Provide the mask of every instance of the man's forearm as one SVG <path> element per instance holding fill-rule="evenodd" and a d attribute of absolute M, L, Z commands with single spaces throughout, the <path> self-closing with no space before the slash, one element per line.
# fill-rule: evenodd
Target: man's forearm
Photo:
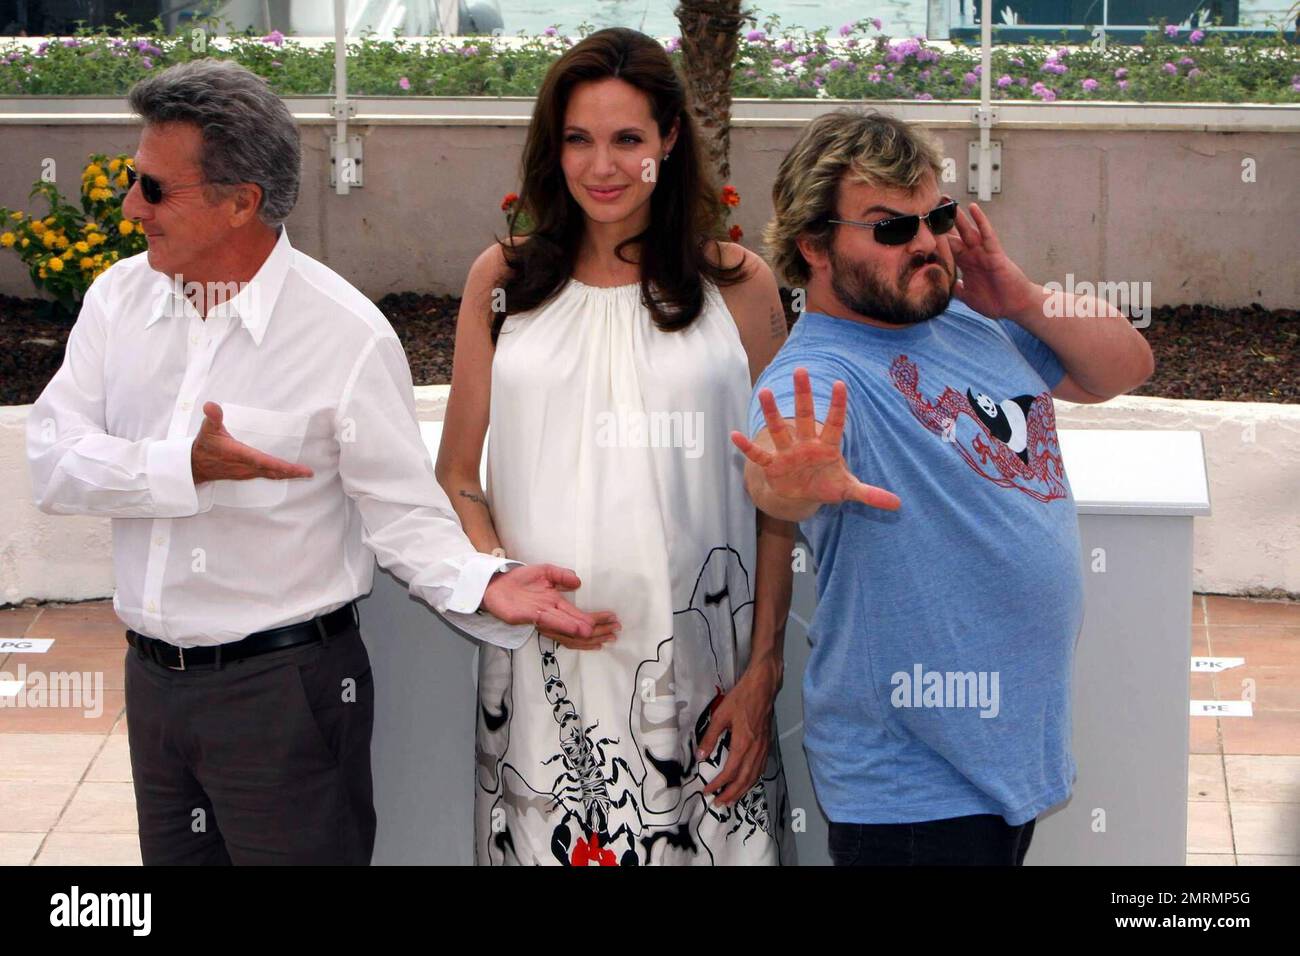
<path fill-rule="evenodd" d="M 1151 375 L 1154 365 L 1151 350 L 1145 339 L 1124 315 L 1097 297 L 1049 290 L 1037 285 L 1034 294 L 1026 306 L 1007 316 L 1042 341 L 1055 352 L 1065 370 L 1077 385 L 1102 399 L 1113 397 L 1137 387 Z"/>
<path fill-rule="evenodd" d="M 35 504 L 45 513 L 61 515 L 87 515 L 114 518 L 170 518 L 191 516 L 211 506 L 211 495 L 206 496 L 207 506 L 190 473 L 189 448 L 192 438 L 129 441 L 101 433 L 89 433 L 61 443 L 46 443 L 41 436 L 44 420 L 34 417 L 28 428 L 28 455 Z"/>

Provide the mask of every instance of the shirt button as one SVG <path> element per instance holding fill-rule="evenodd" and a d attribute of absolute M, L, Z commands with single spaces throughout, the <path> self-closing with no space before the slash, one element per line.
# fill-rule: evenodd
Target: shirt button
<path fill-rule="evenodd" d="M 190 339 L 190 343 L 193 345 L 198 345 L 200 340 L 198 336 L 192 336 Z"/>
<path fill-rule="evenodd" d="M 193 404 L 191 401 L 183 401 L 180 406 L 181 410 L 186 411 L 191 411 Z"/>
<path fill-rule="evenodd" d="M 151 600 L 147 604 L 147 610 L 151 613 L 156 613 L 157 608 L 155 602 Z"/>
<path fill-rule="evenodd" d="M 154 546 L 161 547 L 165 544 L 163 536 L 156 536 L 153 540 Z"/>

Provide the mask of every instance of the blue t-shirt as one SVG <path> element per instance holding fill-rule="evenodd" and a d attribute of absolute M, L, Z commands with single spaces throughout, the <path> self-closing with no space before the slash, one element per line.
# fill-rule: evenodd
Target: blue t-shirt
<path fill-rule="evenodd" d="M 823 422 L 836 378 L 848 386 L 848 409 L 842 447 L 847 466 L 861 480 L 899 495 L 902 509 L 891 513 L 855 503 L 823 507 L 800 526 L 813 548 L 819 604 L 810 626 L 811 652 L 804 680 L 805 746 L 817 795 L 831 821 L 847 823 L 905 823 L 975 814 L 999 814 L 1014 826 L 1027 821 L 1068 797 L 1076 769 L 1071 752 L 1070 689 L 1074 645 L 1082 619 L 1082 566 L 1075 506 L 1061 459 L 1050 392 L 1065 374 L 1055 354 L 1044 343 L 1009 320 L 990 320 L 954 300 L 942 315 L 913 327 L 881 328 L 812 312 L 804 315 L 755 387 L 772 389 L 784 418 L 794 418 L 793 371 L 804 366 L 811 375 L 817 419 Z M 766 426 L 756 396 L 751 403 L 751 437 Z"/>

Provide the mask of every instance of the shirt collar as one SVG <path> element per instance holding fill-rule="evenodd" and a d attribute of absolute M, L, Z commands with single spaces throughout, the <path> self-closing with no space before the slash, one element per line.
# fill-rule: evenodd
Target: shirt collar
<path fill-rule="evenodd" d="M 154 286 L 154 304 L 145 325 L 146 330 L 165 316 L 169 317 L 188 314 L 194 310 L 174 284 L 169 284 L 163 276 L 159 275 L 158 280 Z"/>
<path fill-rule="evenodd" d="M 235 295 L 210 309 L 211 314 L 238 316 L 257 346 L 261 344 L 292 260 L 293 248 L 289 241 L 286 228 L 281 226 L 277 242 L 254 276 Z M 194 308 L 185 298 L 182 287 L 162 279 L 155 288 L 156 299 L 145 327 L 149 327 L 165 316 L 194 313 Z"/>

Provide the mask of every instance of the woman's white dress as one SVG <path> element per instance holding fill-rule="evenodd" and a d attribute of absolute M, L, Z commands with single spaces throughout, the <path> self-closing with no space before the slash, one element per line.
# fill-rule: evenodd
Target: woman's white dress
<path fill-rule="evenodd" d="M 617 640 L 597 651 L 573 651 L 537 634 L 515 652 L 480 646 L 476 753 L 476 857 L 479 864 L 774 864 L 786 860 L 789 810 L 775 727 L 767 765 L 755 788 L 729 808 L 700 791 L 721 770 L 724 746 L 700 762 L 694 756 L 717 700 L 734 685 L 748 663 L 755 580 L 756 515 L 743 486 L 743 458 L 727 437 L 746 422 L 750 383 L 747 359 L 734 321 L 715 285 L 706 282 L 706 307 L 688 330 L 665 333 L 655 327 L 637 286 L 595 287 L 572 280 L 537 310 L 507 317 L 498 340 L 492 370 L 487 492 L 495 525 L 507 554 L 520 560 L 571 567 L 583 584 L 570 598 L 583 610 L 614 610 L 623 624 Z"/>

